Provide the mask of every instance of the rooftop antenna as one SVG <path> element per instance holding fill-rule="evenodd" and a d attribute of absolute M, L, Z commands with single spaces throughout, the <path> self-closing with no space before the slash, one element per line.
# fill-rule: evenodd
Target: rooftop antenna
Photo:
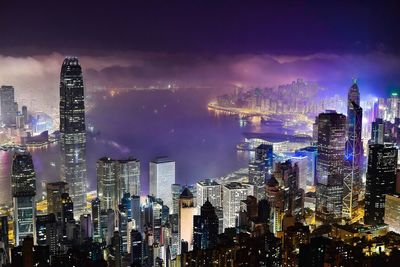
<path fill-rule="evenodd" d="M 353 80 L 353 84 L 357 84 L 358 80 L 356 77 L 353 77 L 352 80 Z"/>

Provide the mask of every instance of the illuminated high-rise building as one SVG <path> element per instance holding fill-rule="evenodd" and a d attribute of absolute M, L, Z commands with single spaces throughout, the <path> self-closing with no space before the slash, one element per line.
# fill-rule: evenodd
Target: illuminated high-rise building
<path fill-rule="evenodd" d="M 150 162 L 149 167 L 150 165 L 149 177 L 150 175 L 150 195 L 151 195 L 157 198 L 161 198 L 166 206 L 170 208 L 174 207 L 173 206 L 172 199 L 172 192 L 171 185 L 175 183 L 175 162 L 167 158 L 158 158 Z"/>
<path fill-rule="evenodd" d="M 196 187 L 197 185 L 197 207 L 199 211 L 201 207 L 207 200 L 212 204 L 213 207 L 222 207 L 221 197 L 222 193 L 222 189 L 220 184 L 213 180 L 209 179 L 205 179 L 205 180 L 197 182 Z"/>
<path fill-rule="evenodd" d="M 12 86 L 1 86 L 0 91 L 0 105 L 1 121 L 6 127 L 10 127 L 16 124 L 16 118 L 18 110 L 17 105 L 17 104 L 14 99 L 14 87 Z"/>
<path fill-rule="evenodd" d="M 372 121 L 371 138 L 370 143 L 373 144 L 383 144 L 385 139 L 385 125 L 383 119 L 379 118 L 375 118 L 377 119 L 373 122 Z"/>
<path fill-rule="evenodd" d="M 304 190 L 299 187 L 299 177 L 300 173 L 298 163 L 293 163 L 289 160 L 277 163 L 275 167 L 274 175 L 277 179 L 281 181 L 283 187 L 284 195 L 284 207 L 285 213 L 294 217 L 299 221 L 303 219 L 302 218 L 304 213 Z"/>
<path fill-rule="evenodd" d="M 293 156 L 292 158 L 291 156 L 290 163 L 291 161 L 292 165 L 297 164 L 298 172 L 298 187 L 302 189 L 304 191 L 306 191 L 307 185 L 307 180 L 309 175 L 312 175 L 310 169 L 309 171 L 310 166 L 308 157 L 306 156 Z"/>
<path fill-rule="evenodd" d="M 26 236 L 35 236 L 35 200 L 34 200 L 36 193 L 36 176 L 31 155 L 27 153 L 20 154 L 16 153 L 13 158 L 11 177 L 12 181 L 13 210 L 14 224 L 14 235 L 16 247 L 20 244 Z"/>
<path fill-rule="evenodd" d="M 378 225 L 384 223 L 385 199 L 385 194 L 394 194 L 396 189 L 396 173 L 398 154 L 398 148 L 392 144 L 372 144 L 369 146 L 368 165 L 366 179 L 365 206 L 365 210 L 364 223 L 370 225 Z"/>
<path fill-rule="evenodd" d="M 267 206 L 269 207 L 269 211 L 265 217 L 268 217 L 269 221 L 269 232 L 276 234 L 277 232 L 282 230 L 282 220 L 285 213 L 285 195 L 284 188 L 280 186 L 276 178 L 275 178 L 273 174 L 267 183 L 266 188 L 266 196 Z"/>
<path fill-rule="evenodd" d="M 254 185 L 261 186 L 265 185 L 265 181 L 268 180 L 272 172 L 273 162 L 273 145 L 262 144 L 255 148 L 255 155 L 253 160 L 249 164 L 249 177 L 250 183 L 253 183 Z"/>
<path fill-rule="evenodd" d="M 128 235 L 132 229 L 129 229 L 131 224 L 129 224 L 128 211 L 123 205 L 119 205 L 117 212 L 118 220 L 118 230 L 119 230 L 122 242 L 122 250 L 125 255 L 128 251 Z"/>
<path fill-rule="evenodd" d="M 234 182 L 229 183 L 223 186 L 223 216 L 224 224 L 223 222 L 224 229 L 230 227 L 236 227 L 236 224 L 240 209 L 240 205 L 241 201 L 246 199 L 249 194 L 249 190 L 247 186 L 240 183 Z"/>
<path fill-rule="evenodd" d="M 351 220 L 355 217 L 358 206 L 358 193 L 361 188 L 361 171 L 363 151 L 362 138 L 361 140 L 362 130 L 362 119 L 363 111 L 360 105 L 360 95 L 356 80 L 350 88 L 348 94 L 347 126 L 347 133 L 346 152 L 344 164 L 343 195 L 343 217 Z"/>
<path fill-rule="evenodd" d="M 65 223 L 66 223 L 73 220 L 74 218 L 74 204 L 68 193 L 63 193 L 61 196 L 62 210 L 61 214 L 62 222 Z"/>
<path fill-rule="evenodd" d="M 316 210 L 316 218 L 325 222 L 332 222 L 340 220 L 342 217 L 342 209 L 343 179 L 343 169 L 345 154 L 346 130 L 346 115 L 336 113 L 336 111 L 328 111 L 318 116 L 318 150 L 317 167 Z"/>
<path fill-rule="evenodd" d="M 140 195 L 140 164 L 139 160 L 131 158 L 120 160 L 115 160 L 108 157 L 103 157 L 97 161 L 97 191 L 102 210 L 112 209 L 117 210 L 119 202 L 124 196 L 127 192 L 131 195 Z"/>
<path fill-rule="evenodd" d="M 91 203 L 92 214 L 93 232 L 93 240 L 96 242 L 100 242 L 102 241 L 101 224 L 101 215 L 100 202 L 99 198 L 95 198 Z"/>
<path fill-rule="evenodd" d="M 311 146 L 296 150 L 295 155 L 297 157 L 307 157 L 307 162 L 308 166 L 307 171 L 308 169 L 307 179 L 306 181 L 307 185 L 314 186 L 316 183 L 316 170 L 317 156 L 318 148 L 315 146 Z"/>
<path fill-rule="evenodd" d="M 177 184 L 173 184 L 171 185 L 172 199 L 172 208 L 169 208 L 170 214 L 178 214 L 179 212 L 179 199 L 181 194 L 185 188 L 188 188 L 192 193 L 194 197 L 194 203 L 196 207 L 198 207 L 197 204 L 197 184 L 195 185 L 185 185 Z"/>
<path fill-rule="evenodd" d="M 46 185 L 47 197 L 47 210 L 48 214 L 53 213 L 56 215 L 57 220 L 61 220 L 62 205 L 62 201 L 61 197 L 63 193 L 68 193 L 68 184 L 64 182 L 60 181 L 60 182 L 47 183 Z"/>
<path fill-rule="evenodd" d="M 140 197 L 138 196 L 131 196 L 132 217 L 133 225 L 135 230 L 141 231 L 142 227 L 142 213 L 140 201 Z"/>
<path fill-rule="evenodd" d="M 84 93 L 84 88 L 82 70 L 77 58 L 73 57 L 69 57 L 64 60 L 61 68 L 60 79 L 60 124 L 62 160 L 61 163 L 62 179 L 70 185 L 69 194 L 74 204 L 75 216 L 79 218 L 86 208 L 86 139 L 85 116 Z"/>
<path fill-rule="evenodd" d="M 179 200 L 179 233 L 180 239 L 188 243 L 190 247 L 193 242 L 193 218 L 196 213 L 196 208 L 194 204 L 194 200 L 193 195 L 188 188 L 185 188 L 181 194 Z"/>
<path fill-rule="evenodd" d="M 180 195 L 182 192 L 184 188 L 183 187 L 181 184 L 173 184 L 171 185 L 172 203 L 172 207 L 170 207 L 170 210 L 172 210 L 172 214 L 178 214 L 179 212 L 179 199 Z"/>
<path fill-rule="evenodd" d="M 140 161 L 137 159 L 132 157 L 128 157 L 130 158 L 117 160 L 117 167 L 116 174 L 118 178 L 119 182 L 118 191 L 118 195 L 122 198 L 126 192 L 131 195 L 135 195 L 140 196 L 141 192 L 140 175 Z"/>
<path fill-rule="evenodd" d="M 399 106 L 400 108 L 398 94 L 395 92 L 393 92 L 387 100 L 386 106 L 386 110 L 385 119 L 393 123 L 395 120 L 395 119 L 399 117 Z"/>
<path fill-rule="evenodd" d="M 36 218 L 36 230 L 37 244 L 40 246 L 48 246 L 51 254 L 53 254 L 56 252 L 58 239 L 57 222 L 56 217 L 54 213 L 49 213 L 51 214 L 43 215 L 38 215 Z"/>
<path fill-rule="evenodd" d="M 254 159 L 249 162 L 249 182 L 255 186 L 256 194 L 255 196 L 259 199 L 265 198 L 265 183 L 267 179 L 268 181 L 272 172 L 273 164 L 273 145 L 262 144 L 255 148 L 255 154 Z"/>
<path fill-rule="evenodd" d="M 118 183 L 116 175 L 116 162 L 110 158 L 105 157 L 98 160 L 96 165 L 97 177 L 97 195 L 100 201 L 101 210 L 106 210 L 111 209 L 116 210 L 119 203 L 119 199 L 117 191 L 117 183 Z"/>
<path fill-rule="evenodd" d="M 385 202 L 384 219 L 384 223 L 388 225 L 389 231 L 392 231 L 397 233 L 400 234 L 400 196 L 395 194 L 391 195 L 392 194 L 389 194 L 385 195 Z"/>

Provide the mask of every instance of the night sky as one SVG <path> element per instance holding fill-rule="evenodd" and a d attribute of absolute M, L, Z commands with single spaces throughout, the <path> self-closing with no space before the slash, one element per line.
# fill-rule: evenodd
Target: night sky
<path fill-rule="evenodd" d="M 17 55 L 29 53 L 30 51 L 51 52 L 87 51 L 108 53 L 112 51 L 133 50 L 174 53 L 179 52 L 200 53 L 268 53 L 303 54 L 322 52 L 346 53 L 350 52 L 361 53 L 377 49 L 393 52 L 399 52 L 400 26 L 399 6 L 376 2 L 372 5 L 363 0 L 353 4 L 348 1 L 333 1 L 329 4 L 324 1 L 275 1 L 281 4 L 270 4 L 264 1 L 117 1 L 112 3 L 108 1 L 24 1 L 2 1 L 0 5 L 0 30 L 2 35 L 0 47 L 8 53 Z"/>
<path fill-rule="evenodd" d="M 65 55 L 76 55 L 81 57 L 88 88 L 147 86 L 155 83 L 166 84 L 173 82 L 189 87 L 193 85 L 224 87 L 236 85 L 252 86 L 275 85 L 301 78 L 317 81 L 331 90 L 340 90 L 348 87 L 352 77 L 357 76 L 365 92 L 376 94 L 399 86 L 400 53 L 400 10 L 396 3 L 376 3 L 341 1 L 282 1 L 270 4 L 265 1 L 145 1 L 88 1 L 13 1 L 3 0 L 0 4 L 0 82 L 13 84 L 17 87 L 50 91 L 59 73 L 57 67 Z"/>

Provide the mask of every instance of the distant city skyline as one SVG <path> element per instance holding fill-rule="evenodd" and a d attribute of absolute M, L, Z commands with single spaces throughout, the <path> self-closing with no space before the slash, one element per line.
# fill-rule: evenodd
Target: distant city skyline
<path fill-rule="evenodd" d="M 27 3 L 23 5 L 6 0 L 0 4 L 0 32 L 5 38 L 0 43 L 0 267 L 63 266 L 130 267 L 231 266 L 289 267 L 358 266 L 397 266 L 400 259 L 400 38 L 398 9 L 396 4 L 353 2 L 340 3 L 254 2 L 174 2 L 125 2 L 118 5 L 102 2 Z"/>

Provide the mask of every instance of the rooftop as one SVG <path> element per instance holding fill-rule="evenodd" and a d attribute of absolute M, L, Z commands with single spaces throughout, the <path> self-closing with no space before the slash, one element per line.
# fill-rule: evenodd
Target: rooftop
<path fill-rule="evenodd" d="M 190 190 L 186 187 L 185 187 L 182 192 L 180 196 L 180 198 L 184 198 L 189 199 L 193 198 L 193 195 Z"/>
<path fill-rule="evenodd" d="M 200 181 L 198 183 L 199 185 L 206 186 L 213 186 L 218 185 L 220 184 L 215 181 L 216 180 L 208 179 L 204 179 L 206 180 Z"/>
<path fill-rule="evenodd" d="M 160 163 L 175 162 L 167 157 L 158 157 L 150 162 L 158 164 Z"/>
<path fill-rule="evenodd" d="M 240 183 L 236 182 L 232 182 L 230 183 L 225 185 L 226 188 L 231 189 L 246 189 L 248 188 Z"/>

